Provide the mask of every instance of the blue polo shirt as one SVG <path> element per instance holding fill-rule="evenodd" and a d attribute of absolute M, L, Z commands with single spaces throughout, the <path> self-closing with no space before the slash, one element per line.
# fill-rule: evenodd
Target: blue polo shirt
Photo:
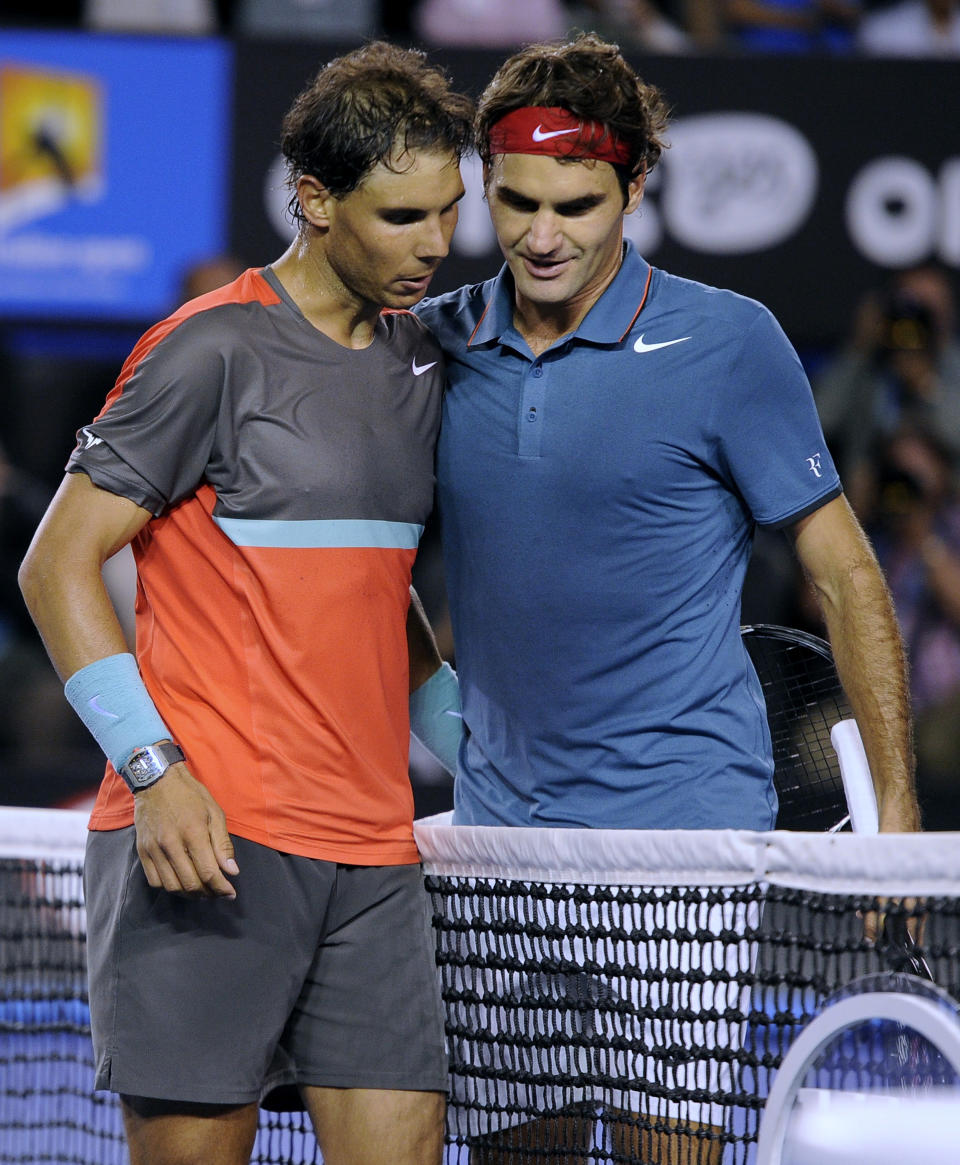
<path fill-rule="evenodd" d="M 513 283 L 507 267 L 493 280 L 424 302 L 417 310 L 446 350 L 448 375 L 438 451 L 438 503 L 466 732 L 455 790 L 455 822 L 466 824 L 646 828 L 772 828 L 777 810 L 763 696 L 740 637 L 740 596 L 755 524 L 789 525 L 841 493 L 800 361 L 771 314 L 755 301 L 654 270 L 627 244 L 621 270 L 576 330 L 536 358 L 513 324 Z"/>

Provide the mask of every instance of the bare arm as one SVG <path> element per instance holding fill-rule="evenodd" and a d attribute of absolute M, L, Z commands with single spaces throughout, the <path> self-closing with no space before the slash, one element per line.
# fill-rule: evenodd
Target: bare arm
<path fill-rule="evenodd" d="M 127 645 L 101 576 L 103 563 L 137 534 L 151 515 L 129 500 L 96 488 L 85 474 L 70 474 L 66 476 L 37 530 L 20 570 L 20 585 L 28 608 L 60 678 L 65 681 L 81 667 L 108 655 L 127 651 Z"/>
<path fill-rule="evenodd" d="M 905 656 L 888 589 L 868 541 L 844 497 L 838 497 L 796 524 L 792 530 L 798 556 L 819 600 L 841 680 L 859 725 L 876 790 L 881 831 L 912 831 L 921 828 L 915 789 L 911 721 Z"/>
<path fill-rule="evenodd" d="M 443 662 L 429 621 L 420 599 L 413 587 L 410 587 L 410 604 L 406 623 L 409 666 L 409 689 L 411 693 L 428 680 L 441 666 Z"/>
<path fill-rule="evenodd" d="M 85 474 L 67 474 L 41 523 L 20 569 L 20 583 L 26 603 L 60 678 L 65 680 L 91 662 L 129 650 L 102 579 L 103 563 L 140 531 L 152 515 L 133 502 L 96 487 Z M 223 873 L 238 873 L 223 813 L 205 787 L 194 779 L 184 763 L 173 765 L 156 784 L 135 794 L 135 820 L 139 853 L 149 885 L 175 892 L 234 898 L 234 889 Z"/>
<path fill-rule="evenodd" d="M 410 664 L 410 731 L 452 776 L 457 772 L 457 759 L 463 735 L 463 724 L 458 680 L 455 672 L 443 660 L 425 612 L 415 590 L 411 588 L 411 600 L 407 622 L 407 635 Z"/>

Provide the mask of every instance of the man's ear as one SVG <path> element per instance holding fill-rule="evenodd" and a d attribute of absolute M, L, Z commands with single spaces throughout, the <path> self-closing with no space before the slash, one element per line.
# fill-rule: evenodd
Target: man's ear
<path fill-rule="evenodd" d="M 642 200 L 644 189 L 646 174 L 645 168 L 628 183 L 627 192 L 627 199 L 624 211 L 626 215 L 636 210 Z"/>
<path fill-rule="evenodd" d="M 329 228 L 336 200 L 323 183 L 312 175 L 306 174 L 297 179 L 296 192 L 305 221 L 318 229 L 324 230 Z"/>

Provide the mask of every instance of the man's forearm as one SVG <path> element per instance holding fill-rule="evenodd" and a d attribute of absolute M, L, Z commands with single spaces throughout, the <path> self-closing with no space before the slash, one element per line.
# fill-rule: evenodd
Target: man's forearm
<path fill-rule="evenodd" d="M 822 606 L 840 680 L 848 697 L 862 735 L 876 791 L 881 831 L 919 830 L 921 826 L 916 798 L 911 714 L 905 653 L 887 586 L 871 555 L 851 565 L 846 583 L 835 597 L 822 597 Z"/>

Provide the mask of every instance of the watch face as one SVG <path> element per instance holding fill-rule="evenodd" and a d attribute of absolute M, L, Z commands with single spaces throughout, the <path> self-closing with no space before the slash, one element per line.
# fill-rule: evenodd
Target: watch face
<path fill-rule="evenodd" d="M 182 750 L 172 742 L 165 742 L 138 749 L 121 768 L 120 773 L 132 791 L 152 786 L 165 772 L 169 766 L 185 759 Z"/>
<path fill-rule="evenodd" d="M 125 774 L 130 782 L 135 785 L 151 781 L 163 773 L 167 765 L 156 753 L 153 748 L 145 748 L 134 754 L 124 767 Z"/>

